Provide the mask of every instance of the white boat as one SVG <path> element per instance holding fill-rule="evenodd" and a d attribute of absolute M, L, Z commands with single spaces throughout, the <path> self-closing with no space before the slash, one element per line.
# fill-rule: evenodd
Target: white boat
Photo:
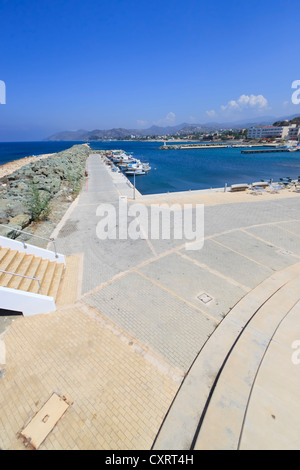
<path fill-rule="evenodd" d="M 125 169 L 125 173 L 128 174 L 128 171 L 134 171 L 136 175 L 137 174 L 137 170 L 138 171 L 142 172 L 138 174 L 143 174 L 148 173 L 151 169 L 151 168 L 148 163 L 141 163 L 139 160 L 137 163 L 128 165 L 127 170 L 127 172 Z"/>
<path fill-rule="evenodd" d="M 142 165 L 143 169 L 147 172 L 149 172 L 151 169 L 150 165 L 148 164 L 150 163 L 145 163 L 143 164 Z"/>
<path fill-rule="evenodd" d="M 125 159 L 121 159 L 117 162 L 115 163 L 120 167 L 118 168 L 122 168 L 124 169 L 128 167 L 128 165 L 133 164 L 135 163 L 135 159 L 125 158 L 127 159 L 123 158 Z"/>
<path fill-rule="evenodd" d="M 119 163 L 118 166 L 122 171 L 127 169 L 128 167 L 128 163 L 127 163 L 121 162 L 123 163 Z"/>
<path fill-rule="evenodd" d="M 137 169 L 132 169 L 125 171 L 126 175 L 142 175 L 146 174 L 146 170 L 145 172 L 144 170 L 140 168 L 135 168 Z"/>

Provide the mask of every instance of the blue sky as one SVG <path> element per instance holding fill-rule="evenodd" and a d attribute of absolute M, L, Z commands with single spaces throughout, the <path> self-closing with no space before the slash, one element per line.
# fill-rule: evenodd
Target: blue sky
<path fill-rule="evenodd" d="M 0 140 L 39 140 L 61 130 L 94 129 L 108 129 L 113 127 L 144 128 L 154 124 L 170 125 L 183 123 L 228 122 L 259 116 L 280 116 L 300 113 L 300 106 L 292 103 L 292 82 L 300 79 L 299 54 L 299 0 L 221 1 L 209 2 L 190 0 L 179 2 L 167 0 L 138 1 L 128 0 L 60 0 L 0 0 L 0 79 L 6 83 L 6 104 L 0 104 Z"/>

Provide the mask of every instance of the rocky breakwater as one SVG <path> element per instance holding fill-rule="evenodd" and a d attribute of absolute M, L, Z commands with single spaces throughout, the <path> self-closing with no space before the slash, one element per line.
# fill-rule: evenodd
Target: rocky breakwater
<path fill-rule="evenodd" d="M 47 158 L 28 164 L 8 175 L 0 178 L 0 224 L 11 226 L 11 230 L 1 230 L 0 234 L 9 236 L 15 238 L 19 234 L 12 229 L 22 230 L 32 223 L 46 219 L 50 216 L 52 208 L 55 203 L 66 202 L 72 202 L 76 197 L 80 190 L 85 176 L 86 160 L 90 151 L 88 145 L 76 145 L 67 150 L 52 155 Z"/>

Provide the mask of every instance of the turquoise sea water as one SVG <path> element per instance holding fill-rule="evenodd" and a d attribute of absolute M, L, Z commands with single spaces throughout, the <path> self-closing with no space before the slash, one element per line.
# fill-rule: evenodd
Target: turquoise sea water
<path fill-rule="evenodd" d="M 271 179 L 277 181 L 283 177 L 299 178 L 300 174 L 300 152 L 288 152 L 264 154 L 241 154 L 241 148 L 177 150 L 157 150 L 163 144 L 156 142 L 108 142 L 100 143 L 90 143 L 92 149 L 122 149 L 128 152 L 133 152 L 134 156 L 145 162 L 149 162 L 152 169 L 148 174 L 136 176 L 136 187 L 143 194 L 151 194 L 167 192 L 218 188 L 240 183 L 250 183 L 263 180 L 267 181 Z"/>
<path fill-rule="evenodd" d="M 233 148 L 200 150 L 158 150 L 161 142 L 125 142 L 93 142 L 89 144 L 92 149 L 121 149 L 127 152 L 133 152 L 133 156 L 145 162 L 149 162 L 152 169 L 147 175 L 136 176 L 136 187 L 143 194 L 152 194 L 166 192 L 206 189 L 224 187 L 225 184 L 250 183 L 256 181 L 272 179 L 277 182 L 281 177 L 299 178 L 300 174 L 300 152 L 290 152 L 263 154 L 242 154 L 240 149 Z M 18 142 L 14 143 L 0 143 L 0 164 L 28 156 L 61 151 L 81 142 Z"/>
<path fill-rule="evenodd" d="M 0 143 L 0 166 L 11 161 L 20 159 L 28 156 L 44 154 L 53 153 L 59 152 L 67 149 L 74 145 L 82 143 L 83 142 L 40 142 L 11 142 Z"/>

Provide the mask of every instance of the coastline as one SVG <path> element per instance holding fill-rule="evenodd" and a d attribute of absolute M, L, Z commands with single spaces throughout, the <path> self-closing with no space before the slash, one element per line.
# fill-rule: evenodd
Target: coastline
<path fill-rule="evenodd" d="M 18 170 L 24 166 L 33 162 L 35 162 L 49 157 L 55 155 L 54 153 L 49 153 L 51 154 L 44 154 L 37 156 L 29 156 L 0 165 L 0 178 L 5 177 L 3 176 L 8 176 L 14 172 L 14 171 Z"/>
<path fill-rule="evenodd" d="M 73 146 L 61 152 L 29 156 L 0 165 L 0 221 L 3 226 L 13 226 L 28 232 L 29 242 L 32 234 L 48 238 L 69 207 L 71 202 L 76 198 L 79 187 L 84 180 L 84 173 L 89 149 L 86 145 Z M 38 185 L 39 197 L 47 197 L 50 213 L 46 218 L 40 217 L 34 218 L 31 211 L 31 204 L 35 203 L 30 198 L 30 186 L 32 180 Z M 45 248 L 45 240 L 35 240 L 35 244 Z"/>
<path fill-rule="evenodd" d="M 230 187 L 225 193 L 223 188 L 214 188 L 202 190 L 178 191 L 162 193 L 144 194 L 140 193 L 136 188 L 136 196 L 143 199 L 145 204 L 149 204 L 164 200 L 172 202 L 191 203 L 199 202 L 199 198 L 205 204 L 212 205 L 225 204 L 233 202 L 249 202 L 250 189 L 244 192 L 234 193 L 230 193 Z M 57 155 L 57 153 L 42 154 L 38 156 L 28 156 L 0 165 L 0 179 L 10 175 L 14 172 L 31 163 Z M 126 183 L 127 189 L 125 192 L 127 195 L 128 186 L 132 191 L 133 185 L 129 179 L 123 174 L 114 173 L 107 167 L 113 182 L 117 186 L 120 193 L 124 192 L 121 187 Z M 288 189 L 282 189 L 278 195 L 265 193 L 262 195 L 255 195 L 255 200 L 266 199 L 275 199 L 283 197 L 287 197 L 296 196 L 295 192 Z M 99 154 L 103 156 L 104 150 L 99 150 Z M 80 145 L 90 148 L 87 143 Z M 95 149 L 93 152 L 97 152 Z"/>
<path fill-rule="evenodd" d="M 277 193 L 273 193 L 268 190 L 263 191 L 260 193 L 253 192 L 250 188 L 244 191 L 236 192 L 230 191 L 230 187 L 226 192 L 223 188 L 216 188 L 218 189 L 202 190 L 198 190 L 175 192 L 142 195 L 140 202 L 148 206 L 152 204 L 162 204 L 166 203 L 170 205 L 177 204 L 183 206 L 186 204 L 196 205 L 194 204 L 202 204 L 206 206 L 215 206 L 236 203 L 245 203 L 263 201 L 274 201 L 279 199 L 299 197 L 300 193 L 293 189 L 287 188 L 282 189 Z"/>

